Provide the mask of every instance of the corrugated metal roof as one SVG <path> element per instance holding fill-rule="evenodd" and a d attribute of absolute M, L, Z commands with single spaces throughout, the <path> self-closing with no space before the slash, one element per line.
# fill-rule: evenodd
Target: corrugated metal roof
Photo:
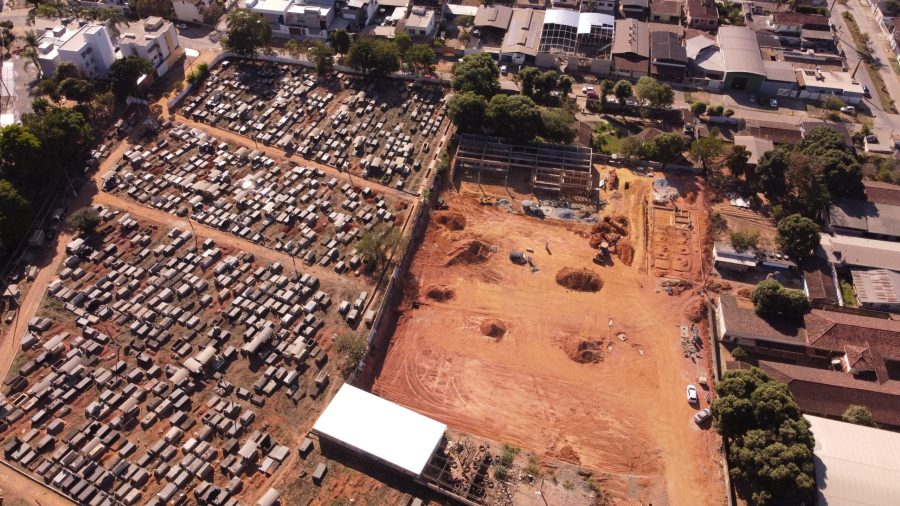
<path fill-rule="evenodd" d="M 744 73 L 753 74 L 765 77 L 766 73 L 755 34 L 749 27 L 724 26 L 719 28 L 718 40 L 723 56 L 726 73 Z"/>

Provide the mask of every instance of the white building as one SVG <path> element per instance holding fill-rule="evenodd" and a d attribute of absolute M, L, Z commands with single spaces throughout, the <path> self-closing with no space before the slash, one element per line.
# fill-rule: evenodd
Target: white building
<path fill-rule="evenodd" d="M 408 35 L 413 36 L 427 37 L 431 36 L 435 28 L 436 16 L 434 10 L 428 9 L 422 6 L 413 6 L 405 22 L 404 30 Z"/>
<path fill-rule="evenodd" d="M 108 30 L 105 26 L 97 24 L 88 24 L 72 30 L 62 25 L 46 31 L 39 40 L 38 58 L 43 76 L 51 76 L 60 62 L 72 62 L 84 76 L 91 78 L 97 78 L 105 76 L 110 66 L 115 60 L 115 49 Z"/>
<path fill-rule="evenodd" d="M 212 0 L 173 0 L 172 3 L 176 18 L 180 21 L 195 23 L 200 24 L 204 23 L 204 13 L 211 7 L 218 4 Z"/>
<path fill-rule="evenodd" d="M 374 18 L 380 3 L 376 0 L 349 0 L 341 11 L 341 17 L 346 20 L 354 31 L 361 29 L 371 23 Z"/>
<path fill-rule="evenodd" d="M 327 39 L 327 31 L 334 21 L 337 9 L 334 0 L 247 0 L 246 9 L 263 15 L 271 25 L 273 35 L 283 37 L 296 36 L 323 39 Z"/>
<path fill-rule="evenodd" d="M 184 53 L 184 49 L 180 44 L 174 24 L 159 17 L 148 17 L 137 27 L 128 32 L 122 33 L 119 43 L 120 50 L 123 57 L 132 56 L 139 56 L 147 59 L 155 66 L 157 78 L 163 76 Z"/>

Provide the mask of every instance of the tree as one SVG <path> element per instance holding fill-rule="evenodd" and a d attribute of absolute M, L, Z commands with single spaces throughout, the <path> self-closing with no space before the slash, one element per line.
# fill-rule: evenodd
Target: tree
<path fill-rule="evenodd" d="M 684 136 L 674 131 L 669 133 L 665 133 L 657 137 L 653 142 L 656 151 L 656 155 L 653 159 L 663 163 L 675 163 L 682 159 L 682 154 L 687 147 L 687 142 Z"/>
<path fill-rule="evenodd" d="M 844 106 L 844 102 L 837 97 L 830 95 L 820 100 L 820 105 L 823 109 L 835 111 L 839 110 Z"/>
<path fill-rule="evenodd" d="M 621 154 L 627 158 L 643 158 L 643 142 L 632 136 L 623 138 L 620 142 L 619 154 Z"/>
<path fill-rule="evenodd" d="M 726 159 L 726 164 L 731 171 L 732 176 L 737 176 L 745 171 L 750 157 L 750 153 L 747 148 L 741 145 L 734 145 Z"/>
<path fill-rule="evenodd" d="M 707 106 L 704 102 L 695 102 L 691 104 L 691 110 L 695 116 L 700 116 L 706 112 Z"/>
<path fill-rule="evenodd" d="M 811 220 L 798 214 L 794 214 L 784 218 L 778 222 L 776 242 L 783 252 L 798 263 L 813 255 L 820 242 L 820 234 L 819 227 Z"/>
<path fill-rule="evenodd" d="M 373 77 L 382 77 L 400 69 L 400 55 L 397 44 L 387 40 L 371 37 L 361 37 L 354 41 L 349 48 L 347 61 L 353 67 Z"/>
<path fill-rule="evenodd" d="M 287 52 L 292 58 L 298 59 L 307 51 L 307 46 L 296 39 L 291 39 L 286 42 L 284 47 Z"/>
<path fill-rule="evenodd" d="M 577 133 L 574 125 L 575 119 L 573 115 L 565 109 L 559 108 L 553 108 L 540 111 L 542 125 L 541 136 L 546 140 L 552 142 L 568 144 L 572 142 L 575 138 Z"/>
<path fill-rule="evenodd" d="M 642 104 L 657 109 L 669 108 L 674 101 L 674 92 L 670 85 L 657 81 L 654 77 L 642 76 L 635 85 L 635 94 Z"/>
<path fill-rule="evenodd" d="M 24 47 L 20 54 L 23 58 L 27 58 L 32 65 L 38 70 L 39 76 L 42 75 L 39 59 L 39 38 L 33 30 L 27 30 L 24 36 L 21 37 Z"/>
<path fill-rule="evenodd" d="M 744 361 L 747 357 L 747 353 L 742 347 L 738 346 L 731 350 L 731 354 L 734 359 L 738 361 Z"/>
<path fill-rule="evenodd" d="M 751 230 L 749 231 L 734 231 L 730 236 L 730 241 L 733 248 L 737 251 L 742 252 L 750 249 L 754 249 L 757 247 L 759 239 L 759 232 L 756 230 Z"/>
<path fill-rule="evenodd" d="M 238 9 L 230 12 L 227 17 L 228 27 L 222 43 L 226 48 L 241 55 L 250 57 L 255 56 L 259 48 L 269 45 L 272 34 L 271 25 L 261 14 L 243 9 Z"/>
<path fill-rule="evenodd" d="M 83 207 L 73 212 L 66 220 L 66 225 L 69 229 L 81 231 L 84 234 L 92 234 L 98 225 L 99 225 L 100 219 L 97 209 L 90 207 Z"/>
<path fill-rule="evenodd" d="M 423 44 L 415 44 L 406 51 L 404 56 L 404 60 L 411 69 L 417 75 L 423 75 L 432 71 L 437 60 L 435 52 L 429 45 Z"/>
<path fill-rule="evenodd" d="M 482 129 L 487 106 L 487 102 L 484 97 L 471 92 L 461 92 L 453 95 L 450 99 L 447 106 L 447 111 L 450 118 L 460 131 L 467 132 L 478 132 Z"/>
<path fill-rule="evenodd" d="M 43 147 L 52 145 L 53 149 L 43 149 L 40 162 L 30 167 L 22 167 L 22 172 L 17 175 L 10 174 L 11 178 L 17 180 L 21 179 L 26 182 L 19 188 L 27 188 L 27 196 L 33 201 L 39 201 L 64 175 L 65 168 L 81 166 L 93 142 L 93 132 L 90 124 L 83 114 L 74 109 L 53 106 L 40 115 L 32 113 L 23 114 L 21 118 L 22 123 L 40 142 Z"/>
<path fill-rule="evenodd" d="M 411 37 L 405 32 L 401 32 L 395 35 L 394 41 L 397 47 L 400 55 L 404 55 L 408 49 L 412 47 L 413 43 Z"/>
<path fill-rule="evenodd" d="M 81 72 L 79 70 L 72 62 L 61 62 L 56 68 L 52 77 L 54 81 L 58 84 L 69 78 L 82 78 Z"/>
<path fill-rule="evenodd" d="M 717 158 L 722 154 L 723 146 L 722 140 L 717 137 L 711 136 L 699 138 L 692 143 L 690 149 L 691 154 L 694 159 L 700 162 L 701 166 L 704 170 L 708 169 L 708 164 L 713 160 Z"/>
<path fill-rule="evenodd" d="M 138 17 L 158 16 L 170 19 L 174 18 L 174 9 L 172 1 L 160 0 L 132 0 L 129 2 L 131 10 L 137 13 Z"/>
<path fill-rule="evenodd" d="M 615 83 L 609 79 L 605 79 L 600 82 L 600 97 L 601 105 L 605 105 L 607 101 L 607 97 L 614 92 L 615 87 Z"/>
<path fill-rule="evenodd" d="M 858 159 L 845 140 L 843 136 L 829 126 L 821 126 L 812 129 L 808 132 L 796 147 L 797 151 L 805 155 L 818 158 L 821 162 L 821 169 L 823 180 L 831 196 L 843 196 L 857 198 L 862 198 L 864 194 L 861 165 Z"/>
<path fill-rule="evenodd" d="M 10 181 L 0 178 L 0 245 L 8 251 L 14 249 L 25 237 L 34 218 L 34 211 L 29 201 L 24 198 Z"/>
<path fill-rule="evenodd" d="M 517 142 L 524 142 L 532 140 L 539 131 L 541 126 L 541 115 L 537 106 L 531 98 L 523 95 L 506 96 L 498 94 L 492 97 L 487 107 L 487 119 L 493 126 L 494 130 L 497 134 Z"/>
<path fill-rule="evenodd" d="M 359 363 L 364 358 L 368 348 L 366 340 L 364 337 L 351 334 L 342 334 L 337 336 L 334 342 L 335 350 L 339 355 L 343 356 L 343 362 L 340 367 L 345 374 L 351 372 Z"/>
<path fill-rule="evenodd" d="M 551 91 L 556 88 L 560 74 L 553 70 L 549 70 L 540 73 L 535 76 L 534 83 L 534 89 L 536 98 L 542 101 L 546 101 Z"/>
<path fill-rule="evenodd" d="M 521 92 L 523 94 L 530 97 L 534 97 L 534 89 L 535 81 L 540 72 L 538 68 L 529 66 L 520 69 L 518 73 L 514 76 L 519 83 Z"/>
<path fill-rule="evenodd" d="M 757 182 L 757 190 L 762 192 L 770 202 L 780 203 L 788 193 L 785 175 L 789 166 L 790 151 L 782 145 L 776 148 L 767 152 L 762 155 L 755 169 L 755 173 Z"/>
<path fill-rule="evenodd" d="M 146 59 L 138 56 L 127 56 L 127 57 L 115 60 L 109 69 L 108 74 L 111 90 L 119 101 L 123 101 L 128 96 L 134 93 L 138 90 L 137 80 L 143 75 L 153 72 L 155 69 L 152 63 Z"/>
<path fill-rule="evenodd" d="M 488 98 L 494 96 L 499 90 L 499 69 L 489 53 L 477 53 L 466 56 L 453 66 L 452 77 L 452 87 L 458 91 L 470 91 Z"/>
<path fill-rule="evenodd" d="M 809 302 L 805 294 L 801 290 L 787 289 L 775 280 L 768 279 L 760 282 L 756 285 L 751 293 L 751 299 L 757 312 L 763 314 L 789 315 L 800 316 L 809 310 Z"/>
<path fill-rule="evenodd" d="M 334 67 L 334 50 L 320 41 L 316 41 L 311 47 L 308 52 L 314 63 L 318 74 L 323 75 L 330 73 Z"/>
<path fill-rule="evenodd" d="M 755 368 L 727 371 L 716 385 L 717 398 L 710 407 L 716 429 L 728 441 L 731 450 L 728 457 L 729 471 L 741 498 L 753 505 L 814 503 L 815 488 L 813 456 L 814 440 L 809 424 L 803 417 L 787 386 L 773 380 L 761 370 Z"/>
<path fill-rule="evenodd" d="M 218 21 L 224 13 L 225 11 L 223 6 L 217 3 L 210 3 L 210 5 L 203 10 L 202 16 L 202 20 L 204 24 L 209 25 L 216 25 Z"/>
<path fill-rule="evenodd" d="M 59 88 L 61 92 L 67 99 L 82 103 L 91 101 L 95 95 L 94 88 L 91 82 L 85 79 L 75 78 L 67 78 L 60 83 Z"/>
<path fill-rule="evenodd" d="M 871 427 L 878 427 L 871 412 L 866 406 L 861 405 L 851 404 L 844 412 L 841 417 L 844 422 Z"/>
<path fill-rule="evenodd" d="M 386 228 L 379 231 L 370 231 L 361 236 L 356 245 L 356 249 L 360 256 L 365 267 L 368 272 L 372 272 L 377 268 L 384 265 L 387 260 L 389 251 L 395 247 L 399 242 L 400 238 L 398 231 L 394 228 Z"/>
<path fill-rule="evenodd" d="M 614 87 L 613 92 L 617 99 L 620 105 L 625 105 L 626 99 L 632 96 L 632 90 L 631 83 L 625 80 L 621 80 L 616 83 Z"/>
<path fill-rule="evenodd" d="M 0 48 L 5 49 L 8 54 L 11 50 L 11 45 L 15 39 L 15 36 L 12 31 L 14 26 L 12 21 L 6 20 L 0 22 Z"/>
<path fill-rule="evenodd" d="M 558 81 L 558 85 L 560 90 L 563 94 L 567 95 L 572 92 L 574 82 L 571 76 L 563 74 L 565 75 L 560 76 Z"/>
<path fill-rule="evenodd" d="M 351 44 L 351 38 L 349 33 L 344 29 L 337 29 L 331 36 L 331 46 L 333 50 L 342 56 L 347 53 Z"/>

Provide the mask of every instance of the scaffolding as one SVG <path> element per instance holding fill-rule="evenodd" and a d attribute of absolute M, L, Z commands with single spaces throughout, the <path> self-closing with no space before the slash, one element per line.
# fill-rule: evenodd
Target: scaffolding
<path fill-rule="evenodd" d="M 585 147 L 536 143 L 512 144 L 502 142 L 499 138 L 466 134 L 462 134 L 460 140 L 455 160 L 455 170 L 464 172 L 468 179 L 488 183 L 498 183 L 508 186 L 511 178 L 515 181 L 527 182 L 535 192 L 541 191 L 558 194 L 571 195 L 588 195 L 592 186 L 592 150 Z"/>
<path fill-rule="evenodd" d="M 447 448 L 438 448 L 418 479 L 428 487 L 467 506 L 481 506 L 488 503 L 488 488 L 494 487 L 488 475 L 492 459 L 486 445 L 477 443 L 466 437 L 458 441 L 448 443 Z"/>

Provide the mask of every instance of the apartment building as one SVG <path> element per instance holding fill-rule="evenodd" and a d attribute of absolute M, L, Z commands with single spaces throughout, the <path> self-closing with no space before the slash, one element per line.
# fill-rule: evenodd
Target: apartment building
<path fill-rule="evenodd" d="M 63 62 L 69 62 L 75 65 L 83 75 L 92 78 L 99 78 L 105 76 L 110 66 L 115 60 L 115 50 L 109 31 L 105 26 L 98 24 L 87 24 L 76 29 L 69 29 L 62 25 L 46 31 L 39 40 L 38 57 L 40 67 L 44 76 L 52 75 L 58 65 Z"/>
<path fill-rule="evenodd" d="M 147 17 L 137 28 L 133 28 L 128 32 L 122 33 L 119 42 L 120 51 L 123 56 L 140 56 L 150 61 L 156 69 L 156 77 L 162 77 L 184 53 L 184 49 L 180 44 L 174 24 L 159 17 Z"/>

